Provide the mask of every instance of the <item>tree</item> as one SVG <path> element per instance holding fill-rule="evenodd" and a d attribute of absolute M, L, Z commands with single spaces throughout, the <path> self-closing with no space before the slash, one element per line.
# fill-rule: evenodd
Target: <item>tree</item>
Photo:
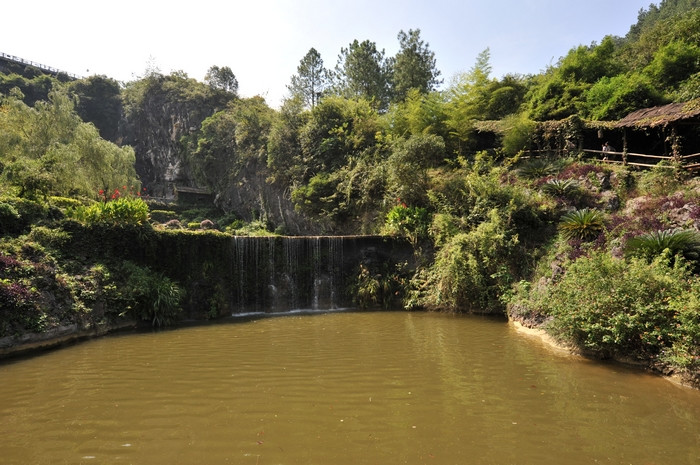
<path fill-rule="evenodd" d="M 307 107 L 314 108 L 318 103 L 322 95 L 328 84 L 329 79 L 328 72 L 323 65 L 323 61 L 320 54 L 315 48 L 311 48 L 301 61 L 297 69 L 297 74 L 292 76 L 290 85 L 287 86 L 293 97 L 300 97 Z"/>
<path fill-rule="evenodd" d="M 205 82 L 213 88 L 221 90 L 237 95 L 239 84 L 234 74 L 230 68 L 226 66 L 221 68 L 217 66 L 210 67 L 205 76 Z"/>
<path fill-rule="evenodd" d="M 459 76 L 457 82 L 449 89 L 450 101 L 446 107 L 447 118 L 446 123 L 450 130 L 452 135 L 462 142 L 467 141 L 474 130 L 474 121 L 483 119 L 489 102 L 489 88 L 493 81 L 489 77 L 491 70 L 490 61 L 490 52 L 488 48 L 478 54 L 476 62 L 470 71 Z M 462 151 L 465 147 L 460 147 L 458 151 Z"/>
<path fill-rule="evenodd" d="M 71 195 L 96 196 L 99 190 L 109 191 L 126 185 L 137 189 L 140 185 L 134 167 L 135 156 L 132 147 L 119 147 L 101 138 L 94 125 L 82 122 L 74 110 L 74 103 L 66 90 L 60 88 L 49 93 L 48 101 L 37 101 L 33 109 L 22 102 L 22 95 L 18 90 L 0 101 L 0 152 L 0 183 L 16 187 L 20 196 L 33 197 L 52 195 Z"/>
<path fill-rule="evenodd" d="M 98 129 L 102 137 L 111 141 L 116 141 L 118 137 L 118 127 L 122 114 L 121 90 L 118 82 L 111 78 L 96 75 L 83 79 L 74 81 L 68 84 L 68 88 L 77 96 L 76 111 L 83 121 L 93 123 Z"/>
<path fill-rule="evenodd" d="M 443 81 L 437 79 L 441 72 L 436 69 L 435 53 L 430 51 L 427 44 L 420 39 L 420 29 L 406 31 L 400 31 L 398 37 L 400 48 L 392 63 L 391 81 L 392 85 L 392 96 L 394 101 L 404 101 L 410 89 L 416 89 L 421 93 L 426 94 L 433 90 Z"/>
<path fill-rule="evenodd" d="M 384 50 L 378 51 L 375 43 L 367 40 L 360 43 L 355 39 L 347 48 L 342 48 L 337 62 L 335 77 L 336 81 L 335 86 L 338 94 L 351 98 L 363 98 L 373 102 L 375 108 L 385 109 L 388 103 L 388 93 L 389 85 L 388 74 L 389 65 L 385 58 Z"/>

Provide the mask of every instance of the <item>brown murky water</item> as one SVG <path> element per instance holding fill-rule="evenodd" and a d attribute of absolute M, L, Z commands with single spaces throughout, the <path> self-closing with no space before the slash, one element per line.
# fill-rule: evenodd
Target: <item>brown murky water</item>
<path fill-rule="evenodd" d="M 388 312 L 300 315 L 180 329 L 149 334 L 130 334 L 90 341 L 28 359 L 0 364 L 0 464 L 437 464 L 700 464 L 700 393 L 680 387 L 658 378 L 612 365 L 603 365 L 557 354 L 503 322 L 488 319 L 423 313 Z"/>

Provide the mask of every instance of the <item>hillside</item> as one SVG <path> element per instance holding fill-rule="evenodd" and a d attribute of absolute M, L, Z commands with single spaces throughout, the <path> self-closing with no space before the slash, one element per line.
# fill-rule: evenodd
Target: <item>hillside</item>
<path fill-rule="evenodd" d="M 695 107 L 700 95 L 700 7 L 697 1 L 675 0 L 643 10 L 625 38 L 606 36 L 599 43 L 572 48 L 558 63 L 539 75 L 491 78 L 488 49 L 480 54 L 473 67 L 446 89 L 438 92 L 434 55 L 413 30 L 403 34 L 403 47 L 389 63 L 380 63 L 369 42 L 358 43 L 344 51 L 348 66 L 337 81 L 320 86 L 307 79 L 325 71 L 313 49 L 302 59 L 290 99 L 277 111 L 259 97 L 240 99 L 231 69 L 214 67 L 203 84 L 178 72 L 166 76 L 155 72 L 124 85 L 102 75 L 65 82 L 30 68 L 0 75 L 0 280 L 1 334 L 8 337 L 70 325 L 80 328 L 143 319 L 164 325 L 182 319 L 183 287 L 181 270 L 163 269 L 143 257 L 145 246 L 174 236 L 179 248 L 189 241 L 226 241 L 233 235 L 383 234 L 407 237 L 415 252 L 410 264 L 394 263 L 358 270 L 354 287 L 358 306 L 382 306 L 499 314 L 550 330 L 555 336 L 600 357 L 633 357 L 658 370 L 695 375 L 700 364 L 700 320 L 698 262 L 700 254 L 700 187 L 684 158 L 700 153 L 700 129 L 695 112 L 678 125 L 620 127 L 619 120 L 636 110 L 674 102 Z M 212 319 L 230 314 L 228 302 L 205 300 L 215 293 L 201 293 Z M 75 238 L 107 250 L 99 260 L 87 260 Z M 357 74 L 350 65 L 363 56 L 372 69 L 392 72 Z M 649 170 L 634 165 L 633 154 L 664 160 Z M 604 142 L 611 142 L 619 151 L 601 152 Z M 606 289 L 618 298 L 601 299 Z M 94 237 L 110 238 L 103 246 Z"/>

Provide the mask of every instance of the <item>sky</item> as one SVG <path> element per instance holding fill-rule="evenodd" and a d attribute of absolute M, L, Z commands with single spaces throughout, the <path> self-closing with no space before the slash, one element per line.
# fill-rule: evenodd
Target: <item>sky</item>
<path fill-rule="evenodd" d="M 118 0 L 111 2 L 88 0 L 34 0 L 30 2 L 10 2 L 2 7 L 3 20 L 0 29 L 0 52 L 12 55 L 81 76 L 104 75 L 123 82 L 133 81 L 154 68 L 165 74 L 182 70 L 190 77 L 202 81 L 210 66 L 229 66 L 239 81 L 239 93 L 242 97 L 263 96 L 271 107 L 278 107 L 288 92 L 287 87 L 301 60 L 312 47 L 320 53 L 326 68 L 334 68 L 341 50 L 355 40 L 371 40 L 390 57 L 399 50 L 397 35 L 401 30 L 420 29 L 420 37 L 434 53 L 445 87 L 457 76 L 473 67 L 480 52 L 489 49 L 493 78 L 509 74 L 536 74 L 555 64 L 574 47 L 600 42 L 606 35 L 625 36 L 641 10 L 661 1 L 639 0 L 356 0 L 349 1 L 323 0 Z"/>

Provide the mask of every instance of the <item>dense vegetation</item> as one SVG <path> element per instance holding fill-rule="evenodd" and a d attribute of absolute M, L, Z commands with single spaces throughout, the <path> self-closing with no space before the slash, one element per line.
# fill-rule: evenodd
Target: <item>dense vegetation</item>
<path fill-rule="evenodd" d="M 604 122 L 621 118 L 633 110 L 671 102 L 689 102 L 700 97 L 700 1 L 665 0 L 642 11 L 626 37 L 605 37 L 598 43 L 577 46 L 540 75 L 491 77 L 488 49 L 479 54 L 472 68 L 444 86 L 432 52 L 416 30 L 398 32 L 399 52 L 391 58 L 372 41 L 354 41 L 340 51 L 336 67 L 327 70 L 319 53 L 312 47 L 290 80 L 288 97 L 279 109 L 270 108 L 262 97 L 239 98 L 237 81 L 230 67 L 211 67 L 203 84 L 178 71 L 166 76 L 151 70 L 138 80 L 122 84 L 100 75 L 73 82 L 32 72 L 0 74 L 0 317 L 0 336 L 47 329 L 69 320 L 111 321 L 126 313 L 163 324 L 176 317 L 182 291 L 165 270 L 154 270 L 111 251 L 98 258 L 75 255 L 75 239 L 89 231 L 127 228 L 137 241 L 163 230 L 212 229 L 235 234 L 292 233 L 285 215 L 276 215 L 285 202 L 294 207 L 299 233 L 382 233 L 408 236 L 416 249 L 416 266 L 377 270 L 358 270 L 358 302 L 457 311 L 504 313 L 531 324 L 544 324 L 555 336 L 603 356 L 633 356 L 674 369 L 696 370 L 700 365 L 699 253 L 700 185 L 673 163 L 643 172 L 584 159 L 579 149 L 589 129 L 598 127 L 597 148 L 602 134 L 615 136 Z M 159 156 L 179 167 L 181 179 L 215 194 L 216 206 L 198 210 L 153 202 L 146 194 L 160 197 L 165 178 L 152 161 Z M 391 290 L 392 298 L 376 298 L 378 289 Z M 528 159 L 528 150 L 541 150 L 542 158 Z M 277 207 L 259 199 L 276 194 Z"/>

